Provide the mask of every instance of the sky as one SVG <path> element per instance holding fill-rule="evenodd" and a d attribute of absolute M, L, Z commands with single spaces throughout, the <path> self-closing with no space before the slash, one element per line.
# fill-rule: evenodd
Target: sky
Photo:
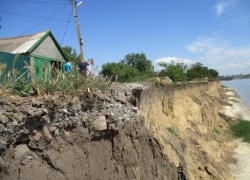
<path fill-rule="evenodd" d="M 102 64 L 110 62 L 118 62 L 123 59 L 129 53 L 145 53 L 147 58 L 152 61 L 156 71 L 160 70 L 159 62 L 183 62 L 189 65 L 199 62 L 206 66 L 217 70 L 220 75 L 230 75 L 244 73 L 250 73 L 250 0 L 81 0 L 83 4 L 77 7 L 78 22 L 83 44 L 84 59 L 93 58 L 100 72 Z M 37 33 L 50 29 L 61 46 L 70 46 L 80 53 L 75 21 L 71 0 L 0 0 L 0 38 L 6 38 Z"/>

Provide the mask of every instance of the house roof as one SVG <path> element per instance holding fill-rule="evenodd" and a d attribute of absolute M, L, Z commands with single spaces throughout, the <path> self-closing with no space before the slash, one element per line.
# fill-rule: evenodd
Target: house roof
<path fill-rule="evenodd" d="M 52 38 L 59 50 L 62 54 L 65 59 L 67 59 L 67 58 L 60 46 L 51 32 L 51 30 L 48 30 L 34 34 L 22 36 L 7 38 L 1 38 L 0 41 L 0 51 L 5 52 L 16 54 L 17 53 L 23 54 L 24 53 L 31 53 L 39 44 L 42 41 L 49 35 L 51 35 Z"/>

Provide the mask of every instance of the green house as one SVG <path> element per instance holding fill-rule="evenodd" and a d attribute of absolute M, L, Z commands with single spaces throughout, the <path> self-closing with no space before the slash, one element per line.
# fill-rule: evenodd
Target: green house
<path fill-rule="evenodd" d="M 39 33 L 28 35 L 9 38 L 4 38 L 0 39 L 0 56 L 1 64 L 5 63 L 8 67 L 12 67 L 15 57 L 17 53 L 19 54 L 18 59 L 13 67 L 18 70 L 22 69 L 25 65 L 25 63 L 33 67 L 37 78 L 39 75 L 43 74 L 45 67 L 53 67 L 53 70 L 60 70 L 64 71 L 64 64 L 67 58 L 62 49 L 60 45 L 52 34 L 51 30 L 47 30 Z"/>

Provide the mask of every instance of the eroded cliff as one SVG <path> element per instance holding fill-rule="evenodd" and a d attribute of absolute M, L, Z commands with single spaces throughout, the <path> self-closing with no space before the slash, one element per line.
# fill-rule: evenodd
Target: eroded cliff
<path fill-rule="evenodd" d="M 61 180 L 91 179 L 95 180 L 100 179 L 106 180 L 111 179 L 146 179 L 150 180 L 155 179 L 185 179 L 183 172 L 176 167 L 163 152 L 163 148 L 151 133 L 145 127 L 143 118 L 140 114 L 138 108 L 133 107 L 126 99 L 126 96 L 119 98 L 112 89 L 104 92 L 96 93 L 89 93 L 83 92 L 77 97 L 66 96 L 62 94 L 45 96 L 38 98 L 2 98 L 0 106 L 1 136 L 0 149 L 1 153 L 0 162 L 0 179 L 9 180 L 17 179 L 24 180 L 30 179 L 43 180 L 47 179 L 56 180 Z M 127 98 L 132 97 L 128 94 Z"/>
<path fill-rule="evenodd" d="M 122 84 L 116 85 L 111 89 L 95 93 L 79 92 L 77 97 L 73 97 L 62 94 L 45 95 L 40 97 L 18 98 L 1 98 L 0 109 L 0 156 L 0 178 L 5 179 L 85 179 L 108 179 L 175 180 L 222 179 L 229 180 L 233 178 L 227 166 L 227 162 L 231 161 L 231 152 L 235 145 L 229 138 L 227 134 L 228 125 L 218 114 L 222 101 L 219 93 L 221 86 L 219 82 L 211 82 L 207 83 L 187 84 L 174 86 L 149 83 L 150 84 Z"/>
<path fill-rule="evenodd" d="M 220 92 L 222 89 L 220 82 L 208 82 L 178 85 L 173 87 L 169 86 L 161 85 L 151 87 L 145 90 L 135 90 L 134 93 L 137 103 L 145 118 L 145 125 L 156 137 L 164 147 L 164 153 L 168 155 L 170 161 L 174 162 L 177 167 L 180 161 L 183 165 L 186 176 L 193 180 L 198 179 L 211 179 L 230 180 L 234 178 L 229 171 L 227 164 L 232 161 L 232 150 L 235 146 L 228 134 L 228 123 L 219 116 L 219 110 L 223 102 Z"/>

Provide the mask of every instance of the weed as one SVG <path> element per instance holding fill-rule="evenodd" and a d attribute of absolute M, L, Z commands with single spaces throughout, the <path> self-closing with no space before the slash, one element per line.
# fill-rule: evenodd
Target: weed
<path fill-rule="evenodd" d="M 194 98 L 196 101 L 201 102 L 201 100 L 195 96 L 194 97 Z"/>
<path fill-rule="evenodd" d="M 220 114 L 219 115 L 223 120 L 227 120 L 224 115 Z"/>
<path fill-rule="evenodd" d="M 222 85 L 223 88 L 229 88 L 226 86 Z"/>
<path fill-rule="evenodd" d="M 218 126 L 221 128 L 223 128 L 223 126 L 221 125 Z"/>
<path fill-rule="evenodd" d="M 179 135 L 173 130 L 174 129 L 169 127 L 167 128 L 169 132 L 178 137 Z"/>
<path fill-rule="evenodd" d="M 233 132 L 234 136 L 239 138 L 243 138 L 243 141 L 246 142 L 250 143 L 250 121 L 242 120 L 240 120 L 238 124 L 234 125 L 233 124 L 230 128 L 230 130 Z"/>
<path fill-rule="evenodd" d="M 10 68 L 2 63 L 0 66 L 0 78 L 1 82 L 0 85 L 0 89 L 2 92 L 9 91 L 20 96 L 28 96 L 33 94 L 36 92 L 37 94 L 42 93 L 52 93 L 58 91 L 62 91 L 68 94 L 75 94 L 79 90 L 89 89 L 92 91 L 103 90 L 111 86 L 111 78 L 99 76 L 98 78 L 93 75 L 91 75 L 86 78 L 81 74 L 77 73 L 73 75 L 74 74 L 65 74 L 61 71 L 53 71 L 53 65 L 49 67 L 45 67 L 43 73 L 38 74 L 38 78 L 36 78 L 34 68 L 25 63 L 26 65 L 25 67 L 18 71 L 14 68 L 14 64 L 16 63 L 18 58 L 18 53 L 15 57 L 14 62 L 12 68 Z M 32 77 L 30 82 L 25 76 L 28 72 L 28 77 Z M 20 71 L 26 68 L 26 72 L 22 73 Z"/>
<path fill-rule="evenodd" d="M 220 134 L 220 131 L 215 128 L 213 129 L 216 134 Z"/>
<path fill-rule="evenodd" d="M 231 101 L 235 103 L 239 103 L 240 102 L 234 99 L 230 99 Z"/>

